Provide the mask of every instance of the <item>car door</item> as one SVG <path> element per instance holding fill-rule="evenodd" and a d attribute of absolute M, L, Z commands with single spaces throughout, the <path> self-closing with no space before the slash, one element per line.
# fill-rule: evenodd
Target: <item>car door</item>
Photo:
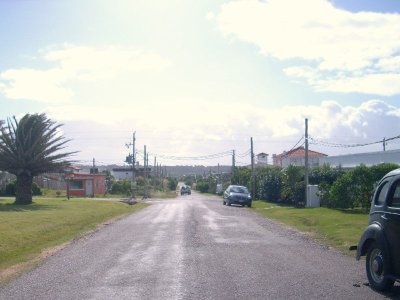
<path fill-rule="evenodd" d="M 388 240 L 391 249 L 390 251 L 396 274 L 400 275 L 400 176 L 397 176 L 392 182 L 387 198 L 386 205 L 387 205 L 386 212 L 383 216 L 385 220 L 385 234 Z"/>

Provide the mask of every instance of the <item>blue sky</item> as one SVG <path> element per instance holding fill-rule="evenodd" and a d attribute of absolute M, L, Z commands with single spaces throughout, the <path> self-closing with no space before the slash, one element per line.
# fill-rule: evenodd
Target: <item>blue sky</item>
<path fill-rule="evenodd" d="M 80 151 L 76 158 L 79 162 L 89 162 L 94 157 L 100 163 L 121 163 L 129 151 L 124 145 L 130 140 L 133 131 L 137 131 L 137 145 L 140 150 L 146 144 L 151 154 L 165 157 L 161 161 L 165 164 L 205 164 L 230 163 L 230 157 L 200 161 L 174 161 L 166 156 L 193 157 L 223 152 L 234 149 L 240 154 L 248 151 L 250 136 L 254 137 L 255 151 L 271 154 L 291 149 L 304 133 L 304 117 L 309 119 L 311 136 L 322 141 L 341 144 L 367 143 L 400 134 L 400 104 L 400 5 L 399 1 L 289 0 L 207 0 L 201 1 L 185 0 L 158 1 L 132 0 L 2 1 L 0 7 L 0 119 L 27 113 L 45 112 L 51 119 L 64 124 L 63 133 L 71 140 L 70 149 Z M 354 148 L 337 148 L 315 144 L 310 148 L 331 155 L 352 152 L 379 151 L 382 145 Z M 387 149 L 398 149 L 397 140 L 388 144 Z M 244 156 L 241 163 L 246 164 L 250 159 Z"/>

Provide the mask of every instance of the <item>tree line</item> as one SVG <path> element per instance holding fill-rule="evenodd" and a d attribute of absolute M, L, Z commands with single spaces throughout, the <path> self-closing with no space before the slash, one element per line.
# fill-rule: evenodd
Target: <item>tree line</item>
<path fill-rule="evenodd" d="M 318 195 L 321 201 L 321 206 L 332 208 L 344 209 L 361 208 L 368 209 L 370 206 L 370 200 L 373 191 L 380 179 L 387 173 L 400 167 L 396 164 L 386 163 L 381 164 L 369 167 L 361 165 L 351 169 L 346 169 L 339 167 L 334 168 L 328 165 L 312 168 L 309 173 L 309 184 L 314 185 L 318 185 L 319 190 Z M 291 166 L 284 168 L 276 166 L 257 167 L 254 171 L 254 193 L 253 198 L 259 200 L 289 204 L 298 207 L 305 207 L 305 168 L 301 166 Z M 250 190 L 252 183 L 251 169 L 244 167 L 236 167 L 233 176 L 223 183 L 223 190 L 230 184 L 235 184 L 247 186 Z M 218 176 L 214 175 L 204 179 L 197 180 L 196 184 L 197 188 L 200 192 L 216 193 L 216 185 L 220 182 Z"/>

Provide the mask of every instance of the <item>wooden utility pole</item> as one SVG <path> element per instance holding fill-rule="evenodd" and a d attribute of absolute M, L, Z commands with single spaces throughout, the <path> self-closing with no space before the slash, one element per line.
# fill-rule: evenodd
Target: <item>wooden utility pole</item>
<path fill-rule="evenodd" d="M 383 141 L 383 151 L 386 151 L 386 139 L 384 136 Z"/>
<path fill-rule="evenodd" d="M 156 188 L 156 170 L 157 160 L 155 155 L 154 159 L 154 163 L 153 176 L 153 189 L 155 192 Z"/>
<path fill-rule="evenodd" d="M 233 150 L 232 155 L 232 184 L 233 184 L 237 183 L 235 181 L 235 150 Z"/>
<path fill-rule="evenodd" d="M 218 184 L 221 184 L 221 176 L 220 169 L 220 165 L 218 162 Z"/>
<path fill-rule="evenodd" d="M 309 176 L 309 153 L 308 132 L 308 120 L 306 117 L 305 122 L 305 206 L 307 205 L 308 201 L 308 194 Z"/>
<path fill-rule="evenodd" d="M 147 198 L 147 152 L 146 145 L 144 145 L 144 175 L 143 173 L 144 177 L 144 193 L 143 197 L 144 199 Z"/>
<path fill-rule="evenodd" d="M 254 154 L 253 141 L 253 137 L 251 137 L 251 153 L 250 151 L 251 157 L 251 193 L 254 198 L 255 196 L 255 184 L 254 167 Z"/>
<path fill-rule="evenodd" d="M 136 139 L 135 136 L 136 132 L 135 131 L 133 132 L 132 143 L 133 148 L 132 155 L 132 178 L 131 187 L 132 199 L 135 199 L 135 190 L 136 186 L 135 173 L 135 143 Z"/>

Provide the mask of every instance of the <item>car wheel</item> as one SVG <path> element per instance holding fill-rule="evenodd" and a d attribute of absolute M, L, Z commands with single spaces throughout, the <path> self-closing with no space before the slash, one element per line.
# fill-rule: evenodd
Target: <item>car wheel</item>
<path fill-rule="evenodd" d="M 248 205 L 249 209 L 250 208 L 252 207 L 252 203 L 250 202 Z"/>
<path fill-rule="evenodd" d="M 371 287 L 376 290 L 380 291 L 384 291 L 389 289 L 394 285 L 394 280 L 388 278 L 388 274 L 390 274 L 390 263 L 389 258 L 386 252 L 382 246 L 377 242 L 373 242 L 371 246 L 369 247 L 366 258 L 366 270 L 368 279 Z"/>
<path fill-rule="evenodd" d="M 227 202 L 226 202 L 228 206 L 231 206 L 231 204 L 228 199 Z"/>
<path fill-rule="evenodd" d="M 227 202 L 223 201 L 223 205 L 226 205 L 226 203 Z"/>

